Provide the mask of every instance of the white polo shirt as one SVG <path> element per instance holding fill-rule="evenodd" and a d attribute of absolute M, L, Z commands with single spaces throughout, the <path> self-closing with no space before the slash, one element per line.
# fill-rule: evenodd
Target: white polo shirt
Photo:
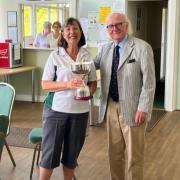
<path fill-rule="evenodd" d="M 54 67 L 57 66 L 57 70 L 56 73 L 57 79 L 55 80 L 61 82 L 65 81 L 68 81 L 74 78 L 78 78 L 78 75 L 75 74 L 71 72 L 71 68 L 70 67 L 73 62 L 74 64 L 74 62 L 71 58 L 61 46 L 58 53 L 58 50 L 53 51 L 49 56 L 45 66 L 42 78 L 42 80 L 53 80 L 54 78 L 55 72 Z M 59 91 L 55 92 L 52 103 L 52 110 L 60 112 L 71 113 L 81 113 L 88 112 L 89 110 L 89 101 L 75 100 L 74 99 L 75 94 L 76 90 L 62 90 L 64 91 Z M 92 56 L 91 55 L 85 48 L 80 48 L 79 53 L 78 53 L 76 62 L 80 61 L 82 58 L 92 62 L 91 69 L 90 73 L 86 76 L 86 83 L 92 81 L 96 81 L 96 71 Z"/>
<path fill-rule="evenodd" d="M 47 35 L 47 44 L 51 47 L 49 48 L 54 48 L 54 49 L 58 47 L 58 43 L 59 37 L 55 39 L 53 35 L 53 33 L 51 33 Z"/>

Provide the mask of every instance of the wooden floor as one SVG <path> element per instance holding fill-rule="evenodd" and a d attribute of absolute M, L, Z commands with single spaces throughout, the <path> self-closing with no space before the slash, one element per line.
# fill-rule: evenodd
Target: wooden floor
<path fill-rule="evenodd" d="M 144 180 L 179 180 L 180 178 L 180 111 L 175 111 L 177 112 L 168 113 L 158 124 L 152 131 L 146 134 L 145 166 L 145 175 Z M 86 142 L 78 160 L 79 165 L 76 171 L 77 180 L 109 180 L 109 173 L 107 156 L 106 131 L 104 127 L 88 127 L 88 135 L 86 139 Z M 32 158 L 33 150 L 25 148 L 14 147 L 10 146 L 11 150 L 15 159 L 17 165 L 14 169 L 8 155 L 6 149 L 4 149 L 1 162 L 0 163 L 0 180 L 28 180 L 29 178 L 30 169 Z M 13 112 L 12 119 L 12 126 L 17 127 L 41 127 L 41 120 L 42 104 L 38 103 L 16 102 Z M 53 174 L 52 180 L 63 180 L 62 174 L 61 167 L 60 168 L 56 168 Z M 35 168 L 33 176 L 34 180 L 38 180 L 38 168 Z"/>

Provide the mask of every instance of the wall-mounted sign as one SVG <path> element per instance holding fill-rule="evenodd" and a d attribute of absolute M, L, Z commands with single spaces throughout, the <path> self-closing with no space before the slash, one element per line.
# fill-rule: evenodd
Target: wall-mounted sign
<path fill-rule="evenodd" d="M 111 7 L 109 6 L 102 6 L 100 7 L 99 18 L 99 23 L 104 24 L 105 24 L 106 19 L 107 17 L 111 12 Z"/>
<path fill-rule="evenodd" d="M 18 31 L 17 27 L 8 27 L 8 38 L 12 40 L 13 43 L 17 43 L 18 41 Z"/>
<path fill-rule="evenodd" d="M 7 14 L 7 26 L 9 27 L 10 26 L 14 27 L 17 26 L 17 12 L 15 11 L 8 11 Z"/>
<path fill-rule="evenodd" d="M 98 18 L 99 20 L 99 12 L 97 11 L 89 11 L 88 14 L 88 23 L 89 27 L 97 27 L 99 23 Z"/>

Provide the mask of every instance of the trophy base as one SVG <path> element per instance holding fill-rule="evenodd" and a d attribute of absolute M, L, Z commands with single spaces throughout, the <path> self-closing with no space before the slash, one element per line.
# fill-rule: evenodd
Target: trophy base
<path fill-rule="evenodd" d="M 84 101 L 89 100 L 93 98 L 93 96 L 86 96 L 82 97 L 76 96 L 73 98 L 76 100 L 83 100 Z"/>

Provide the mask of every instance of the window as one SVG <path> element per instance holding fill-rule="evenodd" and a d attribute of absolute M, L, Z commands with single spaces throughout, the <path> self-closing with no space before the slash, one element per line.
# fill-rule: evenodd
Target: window
<path fill-rule="evenodd" d="M 38 33 L 42 31 L 43 23 L 43 22 L 48 21 L 49 21 L 49 17 L 48 19 L 49 13 L 48 8 L 40 7 L 36 7 L 36 12 L 35 10 L 36 18 L 36 32 L 38 32 Z"/>
<path fill-rule="evenodd" d="M 31 36 L 32 34 L 31 23 L 32 25 L 31 20 L 32 13 L 31 10 L 32 10 L 30 6 L 24 6 L 24 24 L 23 22 L 24 26 L 24 35 L 27 36 Z"/>
<path fill-rule="evenodd" d="M 55 22 L 58 18 L 58 14 L 56 10 L 57 9 L 51 8 L 50 11 L 50 20 L 51 22 Z"/>
<path fill-rule="evenodd" d="M 65 4 L 23 4 L 22 7 L 22 23 L 23 27 L 22 28 L 22 38 L 24 42 L 24 46 L 28 46 L 33 44 L 32 43 L 37 33 L 41 32 L 42 30 L 43 24 L 45 21 L 49 21 L 52 23 L 58 20 L 62 23 L 68 16 L 69 18 L 69 4 L 67 3 Z"/>

